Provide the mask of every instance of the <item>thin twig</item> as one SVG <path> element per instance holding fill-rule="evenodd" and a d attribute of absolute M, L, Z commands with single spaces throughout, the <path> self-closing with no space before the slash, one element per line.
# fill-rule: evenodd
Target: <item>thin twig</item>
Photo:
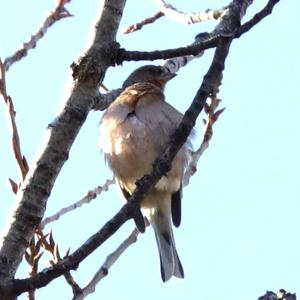
<path fill-rule="evenodd" d="M 88 295 L 94 292 L 98 283 L 105 277 L 108 275 L 109 270 L 112 266 L 126 250 L 127 248 L 137 241 L 137 238 L 140 232 L 139 232 L 137 228 L 135 228 L 132 232 L 119 246 L 116 250 L 109 255 L 107 257 L 104 263 L 103 264 L 95 274 L 91 281 L 82 289 L 82 294 L 78 294 L 77 296 L 72 299 L 75 300 L 82 300 Z M 149 223 L 147 223 L 148 227 Z"/>
<path fill-rule="evenodd" d="M 102 83 L 100 85 L 100 90 L 101 88 L 102 92 L 104 92 L 108 93 L 110 90 L 107 86 Z"/>
<path fill-rule="evenodd" d="M 235 38 L 238 38 L 243 34 L 247 32 L 253 27 L 261 21 L 262 19 L 271 14 L 274 7 L 280 0 L 269 0 L 268 2 L 262 10 L 254 15 L 251 19 L 243 24 L 237 31 L 235 35 Z"/>
<path fill-rule="evenodd" d="M 7 93 L 6 82 L 6 72 L 5 67 L 0 58 L 0 69 L 1 73 L 0 84 L 0 94 L 2 94 L 6 107 L 9 121 L 11 126 L 12 134 L 12 144 L 13 152 L 21 174 L 21 181 L 23 181 L 29 169 L 26 158 L 22 154 L 19 136 L 15 118 L 16 116 L 12 99 Z M 11 179 L 10 180 L 11 186 L 14 193 L 16 194 L 18 185 Z"/>
<path fill-rule="evenodd" d="M 78 296 L 76 295 L 81 295 L 82 291 L 82 290 L 78 284 L 74 279 L 73 276 L 72 276 L 70 271 L 68 271 L 68 273 L 67 271 L 65 275 L 64 273 L 64 276 L 68 284 L 71 286 L 74 297 Z"/>
<path fill-rule="evenodd" d="M 160 50 L 150 51 L 128 51 L 122 48 L 119 51 L 115 63 L 117 64 L 121 64 L 125 61 L 155 60 L 160 59 L 168 59 L 182 56 L 186 56 L 191 55 L 195 56 L 205 50 L 216 47 L 219 39 L 219 35 L 209 34 L 207 39 L 203 39 L 200 43 L 193 44 L 188 46 L 171 49 Z M 259 13 L 255 14 L 253 18 L 246 22 L 238 28 L 236 30 L 234 34 L 234 38 L 238 38 L 249 30 L 272 12 L 273 8 L 280 0 L 269 0 L 267 4 Z"/>
<path fill-rule="evenodd" d="M 28 51 L 35 48 L 39 40 L 43 38 L 49 28 L 55 23 L 61 19 L 65 18 L 70 17 L 72 16 L 65 7 L 66 4 L 72 0 L 59 0 L 57 5 L 55 9 L 44 21 L 42 25 L 35 34 L 31 36 L 29 41 L 24 43 L 23 44 L 20 49 L 15 52 L 14 54 L 9 57 L 6 58 L 4 62 L 5 70 L 8 71 L 11 66 L 16 62 L 20 60 L 25 57 L 28 53 Z"/>
<path fill-rule="evenodd" d="M 45 250 L 51 254 L 52 258 L 53 259 L 49 261 L 52 266 L 57 262 L 61 261 L 61 258 L 58 245 L 55 241 L 53 235 L 52 231 L 48 234 L 44 235 L 44 234 L 41 228 L 37 228 L 36 233 L 36 235 L 38 239 L 37 244 L 33 243 L 33 253 L 38 252 L 36 253 L 40 254 L 40 247 L 42 246 Z M 64 275 L 65 278 L 67 282 L 71 287 L 74 295 L 80 294 L 82 290 L 81 289 L 80 287 L 74 279 L 70 271 L 67 271 Z M 69 249 L 66 254 L 65 256 L 66 258 L 69 254 Z M 33 273 L 35 274 L 31 274 L 31 277 L 32 276 L 37 273 Z M 37 264 L 36 266 L 36 271 L 37 269 Z"/>
<path fill-rule="evenodd" d="M 112 180 L 108 179 L 102 186 L 98 186 L 92 190 L 89 191 L 83 198 L 72 204 L 59 210 L 58 212 L 51 216 L 44 219 L 41 223 L 41 228 L 43 228 L 50 223 L 55 221 L 65 214 L 80 207 L 84 204 L 86 204 L 90 202 L 103 192 L 108 190 L 110 185 L 114 184 L 116 180 L 112 179 Z"/>
<path fill-rule="evenodd" d="M 94 101 L 93 110 L 98 110 L 102 111 L 106 109 L 121 93 L 124 90 L 120 88 L 111 90 L 107 93 L 103 94 L 104 93 L 99 93 L 94 97 Z"/>
<path fill-rule="evenodd" d="M 124 30 L 123 33 L 124 34 L 128 34 L 136 31 L 139 30 L 145 25 L 153 23 L 164 15 L 161 11 L 159 11 L 151 17 L 145 19 L 135 24 L 131 25 Z"/>
<path fill-rule="evenodd" d="M 205 128 L 202 142 L 199 148 L 194 153 L 193 151 L 191 161 L 189 164 L 183 178 L 183 186 L 187 186 L 189 183 L 190 177 L 194 175 L 196 173 L 197 169 L 197 165 L 200 158 L 207 149 L 208 149 L 211 138 L 212 140 L 213 132 L 213 126 L 215 122 L 216 122 L 218 118 L 225 109 L 225 108 L 221 109 L 217 111 L 216 110 L 221 100 L 220 100 L 215 97 L 211 97 L 211 100 L 210 105 L 206 104 L 205 107 L 205 111 L 207 115 L 207 119 L 203 120 L 205 125 Z"/>
<path fill-rule="evenodd" d="M 144 25 L 151 24 L 163 16 L 165 16 L 172 20 L 180 23 L 189 24 L 193 24 L 203 22 L 210 20 L 217 20 L 222 17 L 222 16 L 226 11 L 226 7 L 219 9 L 214 10 L 212 9 L 208 9 L 204 11 L 189 13 L 185 13 L 180 11 L 171 5 L 162 0 L 155 0 L 160 10 L 152 16 L 145 19 L 135 24 L 129 26 L 122 32 L 125 34 L 132 33 L 143 28 Z"/>
<path fill-rule="evenodd" d="M 191 24 L 203 22 L 210 20 L 217 20 L 222 17 L 228 8 L 226 7 L 219 9 L 214 10 L 212 9 L 208 9 L 204 11 L 197 12 L 191 13 L 185 13 L 180 11 L 174 7 L 170 4 L 167 3 L 163 0 L 154 0 L 157 4 L 159 8 L 160 12 L 161 12 L 167 17 L 177 22 L 187 24 Z"/>
<path fill-rule="evenodd" d="M 196 58 L 197 58 L 201 57 L 204 53 L 204 51 L 200 51 L 197 55 L 189 55 L 176 57 L 169 59 L 165 61 L 164 66 L 169 72 L 176 73 L 179 69 L 183 67 Z M 205 32 L 204 33 L 198 34 L 195 39 L 195 40 L 192 45 L 196 45 L 204 41 L 209 37 L 209 33 Z"/>
<path fill-rule="evenodd" d="M 31 277 L 37 274 L 38 270 L 39 261 L 43 254 L 44 253 L 40 251 L 40 240 L 36 241 L 35 237 L 33 237 L 28 247 L 25 252 L 25 259 L 28 264 L 30 267 L 29 276 Z M 35 298 L 35 293 L 36 289 L 35 288 L 28 290 L 28 299 L 30 300 L 34 300 Z"/>

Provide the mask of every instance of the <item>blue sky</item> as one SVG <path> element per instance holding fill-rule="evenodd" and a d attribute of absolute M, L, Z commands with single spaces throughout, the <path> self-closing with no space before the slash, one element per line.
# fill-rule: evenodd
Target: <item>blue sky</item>
<path fill-rule="evenodd" d="M 153 232 L 150 228 L 113 266 L 108 277 L 99 284 L 95 293 L 86 299 L 137 299 L 170 298 L 177 300 L 190 295 L 197 299 L 240 299 L 242 294 L 244 300 L 256 299 L 267 290 L 285 289 L 300 294 L 300 235 L 300 210 L 299 171 L 300 167 L 299 118 L 300 107 L 298 90 L 299 80 L 299 30 L 295 24 L 298 16 L 299 1 L 281 1 L 275 8 L 273 13 L 247 34 L 232 43 L 219 96 L 226 110 L 215 125 L 211 145 L 199 162 L 198 171 L 184 191 L 182 226 L 174 231 L 177 247 L 187 277 L 183 280 L 173 279 L 165 284 L 161 282 L 158 256 Z M 98 1 L 74 1 L 67 7 L 75 17 L 63 20 L 53 26 L 34 51 L 10 69 L 7 75 L 7 88 L 14 101 L 22 149 L 29 162 L 36 156 L 48 123 L 53 120 L 68 91 L 66 83 L 70 75 L 70 64 L 82 53 L 98 7 Z M 113 176 L 104 164 L 97 143 L 100 112 L 91 112 L 71 150 L 70 156 L 58 178 L 48 203 L 46 216 L 79 199 L 91 189 Z M 156 9 L 152 1 L 128 0 L 118 37 L 121 47 L 132 50 L 151 50 L 177 47 L 191 43 L 196 33 L 213 29 L 215 22 L 185 26 L 163 18 L 139 32 L 122 36 L 123 28 L 155 13 Z M 69 214 L 47 228 L 52 230 L 63 254 L 70 246 L 73 251 L 103 225 L 122 206 L 116 188 L 112 187 L 109 192 L 105 193 L 90 204 Z M 48 10 L 54 7 L 54 1 L 14 1 L 1 1 L 0 38 L 0 55 L 2 59 L 10 55 L 36 31 Z M 214 51 L 210 50 L 181 70 L 167 86 L 166 99 L 183 113 L 192 100 L 211 61 Z M 1 194 L 0 227 L 4 226 L 14 200 L 7 183 L 8 176 L 18 181 L 19 176 L 10 147 L 11 135 L 3 103 L 0 107 L 1 166 L 0 173 Z M 133 223 L 128 221 L 116 235 L 88 258 L 73 275 L 81 287 L 90 279 L 108 255 L 132 231 Z M 131 71 L 147 62 L 126 63 L 108 70 L 104 82 L 110 88 L 118 88 Z M 37 292 L 37 299 L 72 299 L 71 291 L 62 278 Z M 227 1 L 185 1 L 171 1 L 173 5 L 185 11 L 193 11 L 225 5 Z M 266 1 L 256 1 L 247 14 L 245 20 L 264 5 Z M 198 134 L 195 140 L 195 148 L 201 142 L 202 122 L 200 117 L 197 127 Z M 25 263 L 18 273 L 18 277 L 26 276 L 28 270 Z M 41 267 L 47 266 L 47 253 Z"/>

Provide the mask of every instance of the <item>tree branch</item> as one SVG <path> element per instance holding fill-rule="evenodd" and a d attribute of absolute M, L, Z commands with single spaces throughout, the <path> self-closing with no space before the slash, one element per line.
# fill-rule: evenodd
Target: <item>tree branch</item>
<path fill-rule="evenodd" d="M 219 37 L 218 30 L 215 29 L 212 33 L 207 34 L 206 38 L 203 38 L 201 42 L 184 47 L 181 47 L 172 49 L 149 51 L 128 51 L 122 48 L 118 52 L 116 60 L 116 64 L 120 64 L 125 61 L 155 60 L 160 59 L 165 59 L 177 57 L 182 56 L 192 55 L 196 56 L 202 51 L 212 48 L 216 47 Z M 236 32 L 234 34 L 234 38 L 238 38 L 249 30 L 258 23 L 264 18 L 271 13 L 273 8 L 280 0 L 269 0 L 266 6 L 258 13 L 254 17 L 238 28 L 236 28 Z M 222 33 L 225 33 L 224 29 Z"/>
<path fill-rule="evenodd" d="M 265 7 L 259 12 L 254 15 L 251 19 L 243 24 L 236 33 L 235 37 L 238 38 L 243 34 L 247 32 L 253 27 L 259 23 L 262 19 L 271 14 L 274 7 L 280 0 L 269 0 Z"/>
<path fill-rule="evenodd" d="M 91 281 L 82 289 L 82 293 L 73 298 L 73 300 L 81 300 L 85 298 L 87 296 L 95 291 L 96 287 L 96 286 L 102 279 L 108 275 L 109 270 L 112 266 L 127 249 L 130 246 L 137 241 L 137 238 L 140 232 L 139 232 L 137 228 L 135 228 L 132 232 L 119 246 L 116 250 L 109 255 L 107 257 L 105 261 L 93 277 Z"/>
<path fill-rule="evenodd" d="M 163 0 L 154 0 L 157 4 L 159 8 L 160 12 L 161 12 L 167 17 L 177 22 L 185 24 L 191 24 L 198 23 L 210 20 L 216 20 L 220 18 L 225 12 L 227 8 L 226 7 L 219 9 L 214 10 L 210 9 L 203 11 L 192 13 L 185 13 L 180 11 L 174 7 L 170 4 L 167 3 Z"/>
<path fill-rule="evenodd" d="M 5 59 L 4 63 L 6 71 L 8 71 L 11 66 L 16 62 L 20 60 L 25 57 L 28 53 L 28 51 L 35 48 L 39 40 L 43 38 L 47 31 L 52 25 L 58 21 L 63 18 L 71 17 L 72 16 L 65 7 L 66 4 L 72 0 L 59 0 L 57 5 L 55 9 L 45 20 L 42 25 L 36 33 L 30 37 L 30 40 L 22 45 L 22 47 L 18 50 L 11 56 Z"/>
<path fill-rule="evenodd" d="M 209 34 L 205 32 L 198 34 L 195 38 L 195 42 L 191 45 L 184 47 L 173 49 L 150 51 L 128 51 L 124 49 L 120 49 L 117 55 L 116 63 L 120 65 L 123 61 L 127 61 L 133 60 L 137 61 L 142 60 L 154 60 L 163 58 L 164 59 L 168 58 L 164 65 L 170 72 L 176 72 L 183 66 L 193 59 L 201 56 L 206 49 L 213 48 L 217 45 L 219 36 L 214 32 Z M 234 38 L 239 38 L 240 36 L 248 31 L 265 17 L 271 13 L 273 8 L 280 0 L 269 0 L 267 4 L 259 13 L 255 14 L 253 18 L 248 21 L 236 30 Z M 119 96 L 123 89 L 115 89 L 106 94 L 99 94 L 95 97 L 94 110 L 103 110 L 107 108 L 109 104 L 113 102 L 115 98 Z"/>
<path fill-rule="evenodd" d="M 101 13 L 96 28 L 95 36 L 92 44 L 84 57 L 74 67 L 74 75 L 75 83 L 72 92 L 59 115 L 48 127 L 47 137 L 40 155 L 35 163 L 27 175 L 24 183 L 18 193 L 16 209 L 12 214 L 10 221 L 10 226 L 1 241 L 0 264 L 0 279 L 5 279 L 13 277 L 36 228 L 40 223 L 45 211 L 47 201 L 56 178 L 65 162 L 68 158 L 68 154 L 73 143 L 80 129 L 93 105 L 93 99 L 108 67 L 112 65 L 113 56 L 118 46 L 115 41 L 119 23 L 121 19 L 124 6 L 126 1 L 122 0 L 110 1 L 107 0 L 102 2 Z"/>
<path fill-rule="evenodd" d="M 187 168 L 183 177 L 183 186 L 187 186 L 189 184 L 189 180 L 191 176 L 192 176 L 196 173 L 197 169 L 197 164 L 200 158 L 207 149 L 208 149 L 210 141 L 212 137 L 213 133 L 213 126 L 222 112 L 226 109 L 224 108 L 223 108 L 217 111 L 216 110 L 221 100 L 218 99 L 214 97 L 211 97 L 210 104 L 210 105 L 206 104 L 205 107 L 205 111 L 207 115 L 207 119 L 203 120 L 205 124 L 205 129 L 203 137 L 203 139 L 199 148 L 194 152 L 192 154 L 191 163 L 190 161 L 187 167 Z"/>
<path fill-rule="evenodd" d="M 153 23 L 163 16 L 165 16 L 177 22 L 187 24 L 193 24 L 202 22 L 210 20 L 217 20 L 222 17 L 225 12 L 227 8 L 226 7 L 219 9 L 214 10 L 210 9 L 203 11 L 192 13 L 184 13 L 178 10 L 171 5 L 162 0 L 155 0 L 155 1 L 159 7 L 160 11 L 159 11 L 152 16 L 145 19 L 133 25 L 128 26 L 123 32 L 125 34 L 132 33 L 136 31 L 141 29 L 145 25 Z"/>
<path fill-rule="evenodd" d="M 181 56 L 192 55 L 196 56 L 202 51 L 208 49 L 216 47 L 219 37 L 213 37 L 215 38 L 208 39 L 198 44 L 181 47 L 173 49 L 149 51 L 128 51 L 122 48 L 118 52 L 116 59 L 116 64 L 120 64 L 125 61 L 131 61 L 150 60 L 165 59 L 177 57 Z"/>
<path fill-rule="evenodd" d="M 99 93 L 95 96 L 93 109 L 96 110 L 104 110 L 120 95 L 123 90 L 122 88 L 118 88 L 120 89 L 115 89 L 103 94 Z M 183 67 L 194 59 L 197 58 L 201 57 L 203 55 L 204 51 L 200 51 L 197 55 L 191 55 L 175 57 L 171 59 L 166 60 L 163 65 L 169 72 L 175 73 L 182 67 Z M 206 38 L 207 38 L 208 34 L 209 33 L 201 33 L 203 34 L 198 34 L 193 44 L 191 45 L 195 45 L 199 43 Z"/>
<path fill-rule="evenodd" d="M 141 29 L 143 26 L 148 24 L 153 23 L 164 15 L 163 13 L 159 11 L 154 15 L 151 17 L 145 19 L 133 25 L 131 25 L 124 30 L 123 32 L 124 34 L 128 34 L 136 31 Z"/>
<path fill-rule="evenodd" d="M 124 90 L 121 88 L 117 89 L 114 89 L 105 94 L 97 93 L 94 98 L 94 101 L 93 110 L 98 110 L 102 111 L 106 109 L 121 93 Z"/>
<path fill-rule="evenodd" d="M 200 51 L 197 55 L 189 55 L 176 57 L 166 60 L 165 64 L 164 62 L 164 67 L 170 72 L 175 73 L 181 68 L 183 67 L 193 60 L 193 59 L 201 57 L 204 53 L 204 51 Z M 192 45 L 196 45 L 200 43 L 209 37 L 209 35 L 206 31 L 205 33 L 198 34 L 195 38 L 195 40 Z"/>
<path fill-rule="evenodd" d="M 98 186 L 94 189 L 89 191 L 83 198 L 70 205 L 59 210 L 58 212 L 51 216 L 46 218 L 41 222 L 40 226 L 42 229 L 48 224 L 57 220 L 63 215 L 82 206 L 84 204 L 86 204 L 90 202 L 103 192 L 108 190 L 109 186 L 115 183 L 115 182 L 114 178 L 113 180 L 107 180 L 102 186 Z"/>
<path fill-rule="evenodd" d="M 28 166 L 26 158 L 22 154 L 19 136 L 15 116 L 16 115 L 12 99 L 7 93 L 6 82 L 6 72 L 5 67 L 0 58 L 0 70 L 1 74 L 0 83 L 0 94 L 2 94 L 7 109 L 8 119 L 9 117 L 12 133 L 12 147 L 15 158 L 21 174 L 21 181 L 23 181 L 28 171 Z M 9 179 L 11 184 L 12 189 L 15 194 L 18 190 L 18 184 L 11 179 Z"/>

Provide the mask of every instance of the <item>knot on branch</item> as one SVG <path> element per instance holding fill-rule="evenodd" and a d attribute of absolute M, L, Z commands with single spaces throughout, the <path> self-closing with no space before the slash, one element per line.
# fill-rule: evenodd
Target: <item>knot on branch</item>
<path fill-rule="evenodd" d="M 124 56 L 127 52 L 125 48 L 119 48 L 117 54 L 115 58 L 115 65 L 121 65 L 124 60 L 123 56 L 124 58 Z"/>
<path fill-rule="evenodd" d="M 115 65 L 116 59 L 120 46 L 117 42 L 114 41 L 101 45 L 92 49 L 82 57 L 78 59 L 78 62 L 74 62 L 70 65 L 73 72 L 72 75 L 73 79 L 79 81 L 89 81 L 93 84 L 97 84 L 103 81 L 106 69 L 110 66 Z"/>
<path fill-rule="evenodd" d="M 210 97 L 214 97 L 218 94 L 220 86 L 221 86 L 222 82 L 222 77 L 223 79 L 222 73 L 218 73 L 220 74 L 215 74 L 217 75 L 213 78 L 210 78 L 210 76 L 206 76 L 204 77 L 203 86 L 203 91 Z"/>
<path fill-rule="evenodd" d="M 241 10 L 240 3 L 237 3 L 237 1 L 233 1 L 228 7 L 228 9 L 224 11 L 223 15 L 221 16 L 222 22 L 219 23 L 215 30 L 215 34 L 216 36 L 225 37 L 233 37 L 238 28 L 240 28 L 241 24 Z"/>
<path fill-rule="evenodd" d="M 0 290 L 0 300 L 11 299 L 15 299 L 14 287 L 13 280 L 14 279 L 2 279 L 1 277 Z"/>
<path fill-rule="evenodd" d="M 152 166 L 154 167 L 152 168 L 158 172 L 159 173 L 164 175 L 162 176 L 168 176 L 166 175 L 171 169 L 171 165 L 170 160 L 167 153 L 166 153 L 161 157 L 157 158 L 154 162 Z"/>
<path fill-rule="evenodd" d="M 90 79 L 94 80 L 98 80 L 101 78 L 102 70 L 98 67 L 97 66 L 97 61 L 92 55 L 86 54 L 86 55 L 80 58 L 79 59 L 77 63 L 73 62 L 70 66 L 73 72 L 72 75 L 73 79 L 79 81 L 84 81 Z"/>

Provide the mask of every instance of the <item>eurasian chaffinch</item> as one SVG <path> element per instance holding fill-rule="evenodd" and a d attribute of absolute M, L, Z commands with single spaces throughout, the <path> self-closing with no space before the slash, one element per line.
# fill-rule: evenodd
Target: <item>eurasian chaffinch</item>
<path fill-rule="evenodd" d="M 127 200 L 136 188 L 136 181 L 146 174 L 151 172 L 153 162 L 165 149 L 171 135 L 179 124 L 183 115 L 172 106 L 165 101 L 164 90 L 165 84 L 176 75 L 159 66 L 146 65 L 136 70 L 125 80 L 123 85 L 125 89 L 117 99 L 111 104 L 103 115 L 100 125 L 100 145 L 105 155 L 106 160 L 113 171 L 124 196 Z M 152 190 L 146 196 L 141 203 L 141 207 L 151 224 L 154 230 L 160 257 L 162 281 L 167 281 L 173 276 L 184 278 L 184 271 L 176 250 L 171 221 L 177 228 L 181 223 L 182 178 L 191 153 L 191 144 L 188 140 L 179 151 L 173 160 L 171 170 L 161 178 Z"/>

